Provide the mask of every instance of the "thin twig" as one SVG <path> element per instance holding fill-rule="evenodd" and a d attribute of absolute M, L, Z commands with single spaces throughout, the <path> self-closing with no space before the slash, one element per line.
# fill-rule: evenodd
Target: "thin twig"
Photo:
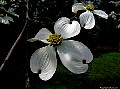
<path fill-rule="evenodd" d="M 14 49 L 21 37 L 27 25 L 28 20 L 26 20 L 25 24 L 21 32 L 12 46 L 7 55 L 5 59 L 0 68 L 0 70 L 1 72 L 3 68 L 7 60 L 8 60 Z"/>
<path fill-rule="evenodd" d="M 77 12 L 73 17 L 70 18 L 70 20 L 72 20 L 77 16 Z"/>
<path fill-rule="evenodd" d="M 19 19 L 19 15 L 15 14 L 14 12 L 10 12 L 5 9 L 4 7 L 0 7 L 0 9 L 5 11 L 6 13 L 11 15 L 14 16 L 18 17 Z"/>
<path fill-rule="evenodd" d="M 30 88 L 30 80 L 28 71 L 27 69 L 25 75 L 26 77 L 25 88 L 28 89 Z M 29 16 L 29 0 L 26 0 L 27 3 L 26 8 L 27 6 L 26 17 L 28 20 L 31 20 Z"/>
<path fill-rule="evenodd" d="M 7 60 L 8 60 L 14 49 L 21 37 L 27 25 L 29 18 L 28 12 L 29 8 L 28 4 L 29 0 L 27 0 L 27 4 L 26 7 L 27 5 L 26 16 L 26 21 L 24 26 L 21 32 L 12 46 L 7 55 L 5 59 L 0 67 L 0 71 L 2 71 L 3 68 Z M 7 12 L 5 8 L 0 8 L 2 9 Z"/>

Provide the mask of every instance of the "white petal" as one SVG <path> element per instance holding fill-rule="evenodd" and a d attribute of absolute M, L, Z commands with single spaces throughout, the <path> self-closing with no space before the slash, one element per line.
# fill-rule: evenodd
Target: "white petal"
<path fill-rule="evenodd" d="M 52 77 L 56 70 L 57 64 L 56 54 L 54 49 L 52 48 L 54 47 L 48 46 L 41 48 L 35 51 L 32 55 L 30 61 L 30 66 L 31 70 L 33 73 L 37 73 L 40 72 L 39 76 L 42 80 L 46 80 L 45 81 L 50 79 Z"/>
<path fill-rule="evenodd" d="M 2 23 L 3 18 L 1 16 L 0 19 L 0 23 Z"/>
<path fill-rule="evenodd" d="M 63 18 L 58 19 L 55 24 L 54 27 L 55 33 L 60 34 L 64 39 L 69 38 L 75 36 L 79 34 L 81 29 L 80 25 L 78 21 L 72 21 L 72 23 L 70 23 L 70 19 L 66 17 L 61 17 Z"/>
<path fill-rule="evenodd" d="M 7 21 L 8 20 L 12 22 L 14 22 L 12 17 L 6 16 L 4 16 L 3 19 Z"/>
<path fill-rule="evenodd" d="M 93 59 L 93 56 L 91 52 L 87 46 L 86 47 L 83 43 L 76 41 L 70 40 L 68 41 L 67 39 L 66 41 L 62 41 L 64 42 L 59 46 L 58 47 L 57 51 L 62 62 L 65 67 L 72 72 L 78 74 L 86 72 L 88 68 L 88 64 L 84 64 L 83 61 L 86 61 L 86 63 L 90 63 Z"/>
<path fill-rule="evenodd" d="M 34 38 L 28 39 L 28 41 L 33 42 L 38 40 L 43 42 L 46 43 L 50 43 L 46 40 L 48 39 L 50 34 L 52 34 L 48 29 L 44 28 L 43 28 L 40 30 L 39 31 Z"/>
<path fill-rule="evenodd" d="M 95 20 L 92 12 L 91 12 L 87 10 L 87 11 L 83 13 L 79 16 L 80 20 L 80 22 L 81 26 L 82 26 L 86 29 L 92 29 L 95 25 Z"/>
<path fill-rule="evenodd" d="M 38 41 L 40 39 L 34 38 L 30 38 L 32 39 L 28 39 L 27 41 L 32 42 Z"/>
<path fill-rule="evenodd" d="M 6 20 L 2 19 L 2 23 L 5 24 L 10 24 L 8 20 Z"/>
<path fill-rule="evenodd" d="M 75 13 L 77 13 L 78 10 L 86 10 L 83 4 L 81 3 L 77 3 L 73 4 L 72 8 L 72 12 Z"/>
<path fill-rule="evenodd" d="M 108 19 L 108 15 L 103 11 L 101 10 L 94 10 L 93 13 L 102 17 L 103 18 Z"/>

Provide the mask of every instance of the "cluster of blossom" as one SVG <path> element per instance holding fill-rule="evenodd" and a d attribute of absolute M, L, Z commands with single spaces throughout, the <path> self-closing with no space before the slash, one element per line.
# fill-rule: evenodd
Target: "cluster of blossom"
<path fill-rule="evenodd" d="M 5 13 L 0 13 L 0 23 L 6 24 L 10 24 L 10 22 L 8 21 L 14 22 L 12 17 L 7 15 L 10 14 L 14 16 L 18 17 L 20 16 L 14 13 L 16 12 L 14 12 L 17 7 L 17 5 L 15 4 L 11 4 L 11 6 L 10 7 L 6 9 L 5 7 L 8 5 L 6 1 L 5 0 L 1 0 L 0 3 L 0 8 L 2 12 L 3 12 L 4 10 Z M 11 2 L 14 2 L 16 0 L 11 0 Z M 2 10 L 3 10 L 3 11 L 2 11 Z"/>
<path fill-rule="evenodd" d="M 108 15 L 115 21 L 116 25 L 116 28 L 120 28 L 120 12 L 118 11 L 110 11 L 112 12 Z M 120 1 L 110 1 L 109 3 L 115 4 L 114 5 L 114 6 L 119 8 L 120 4 Z"/>
<path fill-rule="evenodd" d="M 0 14 L 0 23 L 6 24 L 10 24 L 9 21 L 14 22 L 12 17 L 8 16 L 7 17 L 7 13 L 5 16 L 2 14 Z"/>
<path fill-rule="evenodd" d="M 43 28 L 36 34 L 34 38 L 28 39 L 28 41 L 32 42 L 37 41 L 41 41 L 49 45 L 36 50 L 32 55 L 30 59 L 30 67 L 32 72 L 35 73 L 39 73 L 39 77 L 43 80 L 46 81 L 52 78 L 56 70 L 57 65 L 56 52 L 55 52 L 56 50 L 62 63 L 68 70 L 76 74 L 78 74 L 85 73 L 88 69 L 88 63 L 89 63 L 93 60 L 93 56 L 90 50 L 87 46 L 82 43 L 78 41 L 71 40 L 67 40 L 65 39 L 73 37 L 79 34 L 82 27 L 83 27 L 86 29 L 92 29 L 95 25 L 95 20 L 93 14 L 93 13 L 102 17 L 103 18 L 107 19 L 108 17 L 108 16 L 104 11 L 100 10 L 94 10 L 94 5 L 89 3 L 86 6 L 81 3 L 74 3 L 72 7 L 72 12 L 77 13 L 79 9 L 80 10 L 87 10 L 81 14 L 80 14 L 79 18 L 80 20 L 80 24 L 79 22 L 74 20 L 72 21 L 70 21 L 70 19 L 66 17 L 62 17 L 58 19 L 55 23 L 54 28 L 55 33 L 52 34 L 47 28 Z"/>

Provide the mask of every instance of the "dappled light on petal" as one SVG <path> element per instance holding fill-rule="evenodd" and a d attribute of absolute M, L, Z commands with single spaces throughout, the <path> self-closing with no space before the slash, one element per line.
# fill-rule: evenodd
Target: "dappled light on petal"
<path fill-rule="evenodd" d="M 108 15 L 103 11 L 101 10 L 94 10 L 93 13 L 102 17 L 103 18 L 108 19 Z"/>
<path fill-rule="evenodd" d="M 54 27 L 55 33 L 59 34 L 64 38 L 62 39 L 67 39 L 68 38 L 73 37 L 79 34 L 81 29 L 79 22 L 75 21 L 72 21 L 72 23 L 70 23 L 70 19 L 66 17 L 61 17 L 63 18 L 58 19 L 55 24 Z"/>
<path fill-rule="evenodd" d="M 86 29 L 92 29 L 95 25 L 95 20 L 92 12 L 88 11 L 87 11 L 83 13 L 79 16 L 79 17 L 82 28 L 83 27 Z"/>
<path fill-rule="evenodd" d="M 39 31 L 34 38 L 28 39 L 28 41 L 33 42 L 39 40 L 37 41 L 41 41 L 45 43 L 50 43 L 46 40 L 48 39 L 50 34 L 52 34 L 48 29 L 44 28 L 40 29 Z"/>
<path fill-rule="evenodd" d="M 75 13 L 77 13 L 78 10 L 86 10 L 83 4 L 81 3 L 77 3 L 73 4 L 72 8 L 72 12 Z"/>
<path fill-rule="evenodd" d="M 88 48 L 88 47 L 83 44 L 83 43 L 76 41 L 71 40 L 67 41 L 63 41 L 62 45 L 59 46 L 57 50 L 57 51 L 62 62 L 65 67 L 72 72 L 76 74 L 78 74 L 86 72 L 88 68 L 88 64 L 87 63 L 89 63 L 93 60 L 93 56 L 91 52 Z M 85 61 L 87 62 L 85 63 L 82 62 Z"/>
<path fill-rule="evenodd" d="M 35 51 L 32 55 L 30 61 L 30 67 L 32 72 L 35 73 L 39 73 L 40 72 L 39 76 L 42 80 L 46 81 L 50 79 L 52 77 L 56 70 L 57 64 L 56 54 L 54 48 L 51 46 L 48 46 L 41 48 Z"/>

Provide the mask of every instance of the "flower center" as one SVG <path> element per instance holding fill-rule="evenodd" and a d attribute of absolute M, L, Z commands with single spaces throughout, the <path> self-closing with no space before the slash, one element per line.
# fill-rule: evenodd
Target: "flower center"
<path fill-rule="evenodd" d="M 0 17 L 3 17 L 4 15 L 5 14 L 0 14 Z"/>
<path fill-rule="evenodd" d="M 87 11 L 88 10 L 93 11 L 95 7 L 93 6 L 95 5 L 89 4 L 86 6 Z"/>
<path fill-rule="evenodd" d="M 57 46 L 61 44 L 63 40 L 63 37 L 62 39 L 61 35 L 56 34 L 52 34 L 48 36 L 50 37 L 46 40 L 51 43 L 50 44 L 50 45 L 55 46 Z"/>

